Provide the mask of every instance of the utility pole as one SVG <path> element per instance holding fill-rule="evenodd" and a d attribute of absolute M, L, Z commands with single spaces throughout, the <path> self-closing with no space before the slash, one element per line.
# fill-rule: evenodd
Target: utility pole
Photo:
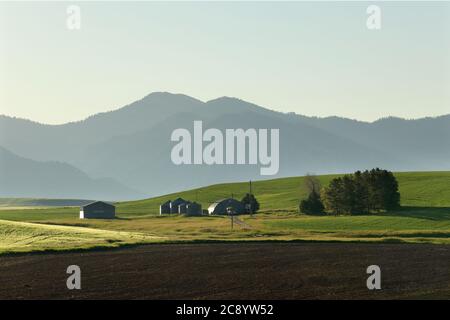
<path fill-rule="evenodd" d="M 233 230 L 234 224 L 233 213 L 234 215 L 233 208 L 231 207 L 229 207 L 226 209 L 229 216 L 230 216 L 231 230 Z"/>
<path fill-rule="evenodd" d="M 252 217 L 253 212 L 252 203 L 252 182 L 250 179 L 249 184 L 249 196 L 250 216 Z"/>

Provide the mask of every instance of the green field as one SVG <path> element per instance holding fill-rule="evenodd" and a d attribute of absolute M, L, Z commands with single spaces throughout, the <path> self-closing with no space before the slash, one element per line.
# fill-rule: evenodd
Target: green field
<path fill-rule="evenodd" d="M 36 251 L 78 249 L 85 249 L 115 247 L 125 245 L 152 242 L 163 240 L 161 238 L 155 237 L 148 234 L 142 234 L 135 232 L 121 232 L 78 227 L 39 224 L 24 222 L 8 221 L 2 220 L 0 223 L 0 253 L 6 253 Z"/>
<path fill-rule="evenodd" d="M 424 207 L 450 207 L 450 172 L 416 172 L 412 173 L 397 173 L 396 178 L 398 179 L 401 196 L 401 202 L 403 206 Z M 137 215 L 142 215 L 157 214 L 159 211 L 159 204 L 167 200 L 181 197 L 199 202 L 205 209 L 211 203 L 218 199 L 230 197 L 231 195 L 239 199 L 243 197 L 248 190 L 248 183 L 220 184 L 150 199 L 138 201 L 118 203 L 119 211 L 124 214 Z M 252 182 L 253 191 L 261 205 L 262 211 L 275 211 L 292 210 L 297 211 L 297 207 L 300 199 L 306 197 L 306 191 L 303 187 L 303 177 L 293 177 L 280 179 L 260 181 Z M 339 175 L 325 175 L 319 177 L 322 184 L 327 185 L 330 180 Z"/>
<path fill-rule="evenodd" d="M 32 198 L 0 198 L 0 211 L 4 208 L 22 208 L 45 207 L 50 207 L 73 206 L 79 206 L 93 201 L 91 200 L 67 199 L 54 199 Z"/>
<path fill-rule="evenodd" d="M 16 225 L 17 232 L 1 232 L 0 251 L 24 251 L 81 248 L 158 241 L 341 241 L 398 242 L 433 243 L 450 244 L 450 172 L 412 172 L 414 173 L 396 173 L 400 188 L 402 209 L 398 211 L 360 216 L 327 216 L 323 217 L 305 216 L 298 213 L 297 206 L 300 199 L 306 197 L 302 177 L 297 177 L 253 182 L 253 191 L 261 206 L 261 212 L 253 216 L 241 216 L 240 219 L 250 226 L 250 230 L 237 226 L 231 231 L 229 217 L 210 217 L 159 216 L 159 204 L 167 200 L 182 197 L 188 200 L 200 202 L 204 208 L 216 200 L 233 195 L 240 199 L 248 189 L 248 183 L 221 184 L 155 198 L 137 201 L 117 203 L 117 220 L 79 220 L 77 207 L 18 209 L 1 208 L 0 220 L 31 222 L 35 232 L 21 232 L 22 225 Z M 49 241 L 39 240 L 28 246 L 21 238 L 33 239 L 37 233 Z M 324 185 L 337 175 L 319 176 Z M 76 229 L 64 229 L 64 235 L 59 238 L 60 232 L 59 225 L 69 226 Z M 116 231 L 121 237 L 120 241 L 109 240 Z M 6 222 L 0 221 L 0 230 L 10 230 L 11 226 L 4 226 Z M 85 235 L 78 232 L 89 230 Z"/>

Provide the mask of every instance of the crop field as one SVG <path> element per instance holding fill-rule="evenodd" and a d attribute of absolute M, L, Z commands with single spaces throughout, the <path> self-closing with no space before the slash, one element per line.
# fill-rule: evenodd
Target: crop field
<path fill-rule="evenodd" d="M 448 267 L 450 236 L 450 172 L 397 173 L 401 195 L 402 208 L 394 212 L 349 216 L 309 216 L 298 213 L 298 201 L 306 196 L 301 177 L 253 182 L 253 191 L 262 208 L 258 214 L 238 216 L 244 225 L 235 223 L 232 230 L 230 218 L 225 216 L 209 216 L 189 217 L 181 215 L 159 215 L 159 203 L 179 197 L 200 202 L 205 209 L 212 201 L 232 195 L 240 199 L 248 189 L 248 183 L 222 184 L 145 200 L 116 203 L 116 220 L 93 219 L 79 220 L 79 207 L 53 207 L 46 201 L 27 199 L 7 199 L 0 211 L 0 298 L 113 299 L 252 299 L 269 297 L 273 299 L 374 299 L 397 298 L 405 299 L 430 298 L 446 299 L 450 293 Z M 65 285 L 65 268 L 72 263 L 80 264 L 84 271 L 83 279 L 88 285 L 78 292 L 69 294 Z M 376 292 L 368 291 L 365 285 L 366 267 L 371 264 L 379 264 L 383 270 L 383 290 Z M 320 176 L 324 186 L 334 176 Z M 41 252 L 29 256 L 26 252 Z M 108 248 L 112 250 L 88 250 Z M 173 274 L 185 274 L 175 278 Z"/>
<path fill-rule="evenodd" d="M 402 208 L 394 212 L 382 212 L 377 214 L 350 216 L 308 216 L 299 214 L 296 207 L 300 199 L 306 195 L 302 185 L 302 177 L 287 178 L 253 182 L 253 191 L 261 205 L 261 212 L 252 216 L 246 215 L 238 217 L 248 225 L 247 229 L 235 224 L 232 230 L 229 217 L 215 216 L 189 217 L 176 215 L 159 215 L 159 204 L 167 200 L 179 197 L 200 202 L 205 209 L 212 201 L 232 195 L 240 199 L 248 189 L 248 183 L 235 183 L 215 185 L 170 195 L 137 201 L 117 203 L 117 220 L 78 220 L 78 207 L 51 207 L 24 209 L 9 209 L 4 207 L 0 212 L 0 227 L 3 235 L 0 241 L 0 252 L 70 249 L 109 246 L 119 246 L 123 244 L 149 242 L 246 241 L 295 241 L 392 242 L 450 244 L 450 172 L 415 172 L 413 173 L 396 173 L 400 188 Z M 17 225 L 18 232 L 10 232 L 12 226 L 5 220 L 32 223 L 32 225 Z M 319 176 L 324 186 L 334 176 Z M 69 227 L 62 232 L 58 226 Z M 27 229 L 23 233 L 20 228 Z"/>
<path fill-rule="evenodd" d="M 240 243 L 176 244 L 147 245 L 128 248 L 85 252 L 68 252 L 7 256 L 0 258 L 0 298 L 5 299 L 219 299 L 426 299 L 447 299 L 450 295 L 450 275 L 448 271 L 448 262 L 450 258 L 450 247 L 422 244 L 288 243 L 261 243 L 239 242 Z M 366 290 L 366 267 L 376 263 L 382 267 L 382 290 Z M 65 269 L 74 262 L 82 268 L 82 290 L 67 290 Z"/>
<path fill-rule="evenodd" d="M 158 237 L 153 237 L 147 234 L 141 234 L 134 232 L 121 232 L 87 228 L 65 226 L 38 224 L 24 222 L 2 221 L 0 223 L 0 254 L 5 253 L 52 250 L 57 251 L 71 249 L 86 249 L 114 247 L 139 243 L 154 242 L 158 241 Z"/>

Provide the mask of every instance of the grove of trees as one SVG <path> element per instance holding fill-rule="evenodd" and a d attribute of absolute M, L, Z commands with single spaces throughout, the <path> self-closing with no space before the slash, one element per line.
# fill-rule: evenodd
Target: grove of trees
<path fill-rule="evenodd" d="M 365 214 L 387 210 L 391 210 L 400 207 L 400 194 L 398 190 L 398 183 L 392 172 L 378 168 L 362 172 L 358 171 L 352 174 L 332 179 L 327 187 L 316 189 L 319 184 L 317 178 L 308 176 L 306 178 L 306 186 L 309 192 L 308 198 L 300 202 L 300 211 L 306 214 L 320 214 L 324 212 L 337 215 L 344 214 Z M 314 187 L 310 188 L 311 180 L 314 180 Z"/>

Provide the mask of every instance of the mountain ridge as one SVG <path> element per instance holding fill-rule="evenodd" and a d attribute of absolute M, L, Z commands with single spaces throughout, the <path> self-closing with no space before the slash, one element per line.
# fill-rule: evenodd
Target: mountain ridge
<path fill-rule="evenodd" d="M 434 170 L 450 170 L 450 115 L 409 120 L 392 117 L 387 117 L 378 121 L 368 122 L 333 116 L 324 118 L 278 112 L 234 97 L 222 97 L 204 102 L 186 95 L 163 92 L 152 93 L 121 108 L 105 113 L 96 114 L 80 122 L 61 125 L 44 125 L 25 120 L 8 119 L 0 115 L 0 145 L 17 155 L 35 161 L 61 161 L 79 169 L 93 179 L 111 178 L 132 189 L 139 190 L 150 196 L 209 184 L 262 178 L 256 165 L 228 166 L 224 165 L 210 166 L 175 166 L 170 159 L 170 152 L 174 144 L 170 139 L 171 133 L 178 128 L 192 129 L 193 121 L 202 120 L 204 129 L 215 128 L 222 130 L 237 128 L 250 129 L 278 128 L 280 132 L 280 171 L 276 177 L 296 176 L 311 172 L 322 174 L 353 171 L 378 166 L 397 171 Z"/>
<path fill-rule="evenodd" d="M 300 116 L 311 119 L 339 119 L 352 121 L 356 121 L 362 123 L 372 124 L 378 122 L 392 119 L 396 119 L 408 121 L 414 121 L 450 117 L 450 113 L 434 116 L 427 116 L 415 118 L 406 118 L 395 116 L 384 116 L 371 121 L 358 119 L 335 115 L 323 116 L 308 116 L 295 112 L 290 111 L 286 112 L 271 109 L 267 107 L 264 107 L 237 97 L 229 96 L 223 96 L 204 101 L 182 93 L 173 93 L 166 91 L 156 91 L 148 94 L 141 98 L 131 103 L 124 106 L 106 111 L 98 112 L 78 120 L 74 120 L 58 124 L 51 124 L 38 121 L 31 119 L 4 114 L 0 114 L 0 119 L 3 118 L 14 120 L 23 121 L 45 126 L 62 126 L 70 124 L 75 124 L 86 121 L 97 116 L 105 115 L 111 113 L 130 107 L 134 104 L 156 96 L 161 97 L 169 97 L 173 96 L 178 97 L 182 97 L 196 102 L 202 104 L 214 103 L 218 101 L 224 100 L 237 101 L 273 112 L 282 113 L 280 114 Z"/>
<path fill-rule="evenodd" d="M 87 174 L 75 167 L 65 163 L 57 161 L 35 161 L 18 156 L 4 148 L 0 147 L 0 193 L 0 197 L 15 197 L 19 194 L 24 197 L 33 198 L 45 197 L 46 198 L 67 198 L 71 196 L 80 199 L 93 197 L 94 198 L 106 200 L 113 200 L 117 199 L 128 200 L 140 198 L 146 194 L 127 188 L 113 179 L 109 178 L 99 179 L 92 179 Z"/>

